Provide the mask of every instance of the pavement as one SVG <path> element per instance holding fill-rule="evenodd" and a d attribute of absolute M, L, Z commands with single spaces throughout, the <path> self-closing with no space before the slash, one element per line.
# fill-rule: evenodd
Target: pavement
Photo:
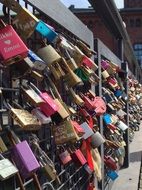
<path fill-rule="evenodd" d="M 111 190 L 142 190 L 142 163 L 141 165 L 142 157 L 142 123 L 140 129 L 140 130 L 135 132 L 135 136 L 134 137 L 133 142 L 130 143 L 130 163 L 128 168 L 119 170 L 118 175 L 119 173 L 119 176 L 115 181 L 113 185 Z"/>

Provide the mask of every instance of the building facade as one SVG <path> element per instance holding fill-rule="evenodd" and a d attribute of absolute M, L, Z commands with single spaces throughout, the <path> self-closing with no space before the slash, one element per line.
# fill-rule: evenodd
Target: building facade
<path fill-rule="evenodd" d="M 124 0 L 124 8 L 119 10 L 123 20 L 126 26 L 126 28 L 131 40 L 135 54 L 138 61 L 142 68 L 142 0 Z M 83 9 L 75 8 L 74 5 L 72 5 L 69 8 L 88 28 L 93 31 L 95 39 L 96 38 L 98 38 L 103 41 L 103 43 L 109 47 L 116 55 L 117 53 L 117 39 L 115 39 L 105 26 L 92 7 L 87 8 Z"/>

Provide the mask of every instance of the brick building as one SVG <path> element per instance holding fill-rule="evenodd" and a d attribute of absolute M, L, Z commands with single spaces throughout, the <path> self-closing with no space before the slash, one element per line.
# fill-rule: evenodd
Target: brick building
<path fill-rule="evenodd" d="M 124 8 L 119 10 L 123 20 L 126 26 L 126 28 L 130 37 L 135 53 L 136 56 L 142 68 L 142 0 L 124 0 Z M 111 33 L 110 33 L 101 20 L 100 17 L 98 17 L 97 13 L 94 11 L 92 7 L 84 8 L 83 9 L 75 8 L 74 5 L 72 5 L 68 8 L 85 24 L 86 24 L 89 29 L 93 31 L 95 38 L 98 38 L 102 40 L 104 44 L 108 46 L 113 52 L 117 54 L 117 39 L 115 39 Z"/>

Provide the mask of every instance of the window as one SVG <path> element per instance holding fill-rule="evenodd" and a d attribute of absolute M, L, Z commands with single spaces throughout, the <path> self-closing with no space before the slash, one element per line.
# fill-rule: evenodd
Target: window
<path fill-rule="evenodd" d="M 136 27 L 141 27 L 141 19 L 136 19 L 136 24 L 135 22 Z"/>
<path fill-rule="evenodd" d="M 135 24 L 133 19 L 130 19 L 130 27 L 134 27 Z"/>
<path fill-rule="evenodd" d="M 92 29 L 93 27 L 93 21 L 91 19 L 88 23 L 88 28 Z"/>
<path fill-rule="evenodd" d="M 134 49 L 135 55 L 141 67 L 142 67 L 142 43 L 139 43 L 134 45 Z"/>

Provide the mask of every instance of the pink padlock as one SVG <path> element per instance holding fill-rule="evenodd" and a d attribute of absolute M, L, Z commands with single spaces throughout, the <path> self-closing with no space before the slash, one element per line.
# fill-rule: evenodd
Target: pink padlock
<path fill-rule="evenodd" d="M 40 95 L 40 97 L 45 101 L 39 105 L 41 111 L 48 117 L 56 113 L 59 109 L 59 107 L 56 103 L 52 97 L 45 92 L 42 93 L 34 84 L 30 83 L 31 88 L 36 91 L 36 93 Z"/>
<path fill-rule="evenodd" d="M 66 151 L 63 147 L 63 152 L 59 154 L 59 157 L 63 165 L 65 165 L 69 163 L 72 159 L 70 154 L 67 149 Z"/>
<path fill-rule="evenodd" d="M 90 58 L 85 55 L 84 54 L 82 61 L 82 65 L 86 66 L 95 71 L 96 71 L 98 67 Z"/>
<path fill-rule="evenodd" d="M 0 27 L 1 25 L 0 32 L 0 61 L 5 65 L 9 65 L 18 61 L 24 58 L 28 55 L 28 49 L 24 43 L 18 35 L 11 25 L 5 25 L 5 24 L 0 18 Z"/>

